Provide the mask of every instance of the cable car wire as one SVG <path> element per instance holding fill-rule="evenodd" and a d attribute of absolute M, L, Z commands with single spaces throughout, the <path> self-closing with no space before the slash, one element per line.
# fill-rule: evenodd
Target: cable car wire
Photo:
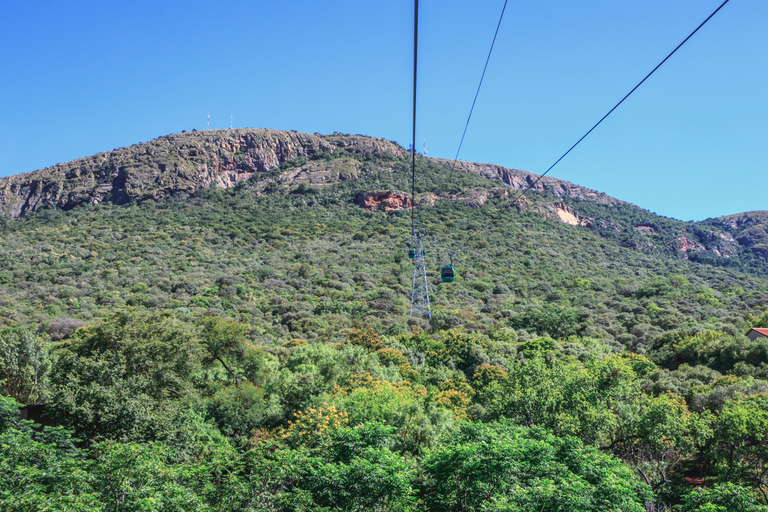
<path fill-rule="evenodd" d="M 414 1 L 414 48 L 413 71 L 413 101 L 412 124 L 411 159 L 412 184 L 411 205 L 411 238 L 413 238 L 415 227 L 414 219 L 415 199 L 415 148 L 416 126 L 417 85 L 418 28 L 418 0 Z"/>
<path fill-rule="evenodd" d="M 574 144 L 543 173 L 521 193 L 510 202 L 509 206 L 513 205 L 530 190 L 546 175 L 594 130 L 630 96 L 636 90 L 678 50 L 723 7 L 731 0 L 726 0 L 716 9 L 671 52 L 649 73 L 628 93 L 596 123 Z"/>
<path fill-rule="evenodd" d="M 453 172 L 458 159 L 459 153 L 462 146 L 475 105 L 479 94 L 495 43 L 504 15 L 508 0 L 505 0 L 492 42 L 478 86 L 472 104 L 464 129 L 449 175 L 448 183 L 451 181 Z"/>
<path fill-rule="evenodd" d="M 414 80 L 413 103 L 413 128 L 411 150 L 412 192 L 411 231 L 411 240 L 414 236 L 415 226 L 414 210 L 415 206 L 415 140 L 416 132 L 415 128 L 416 116 L 416 88 L 418 23 L 418 0 L 415 0 L 415 22 L 414 45 Z M 450 182 L 460 153 L 476 103 L 482 85 L 505 12 L 509 0 L 505 0 L 503 6 L 481 76 L 465 125 L 449 176 L 448 182 Z M 449 255 L 451 259 L 451 263 L 450 267 L 453 268 L 453 258 L 454 252 L 443 249 L 434 237 L 425 231 L 425 233 L 431 240 L 435 247 Z"/>
<path fill-rule="evenodd" d="M 426 232 L 425 234 L 434 246 L 439 250 L 449 255 L 453 255 L 455 253 L 451 251 L 444 249 L 440 244 L 437 238 L 429 232 Z M 449 250 L 450 248 L 449 244 L 445 244 L 449 246 Z"/>
<path fill-rule="evenodd" d="M 651 76 L 718 12 L 731 0 L 725 0 L 678 45 L 612 108 L 562 155 L 542 174 L 537 177 L 531 184 L 509 203 L 511 207 L 530 190 L 590 134 Z M 418 0 L 414 0 L 414 58 L 413 91 L 412 135 L 411 150 L 411 168 L 412 180 L 411 203 L 411 242 L 417 235 L 415 229 L 416 224 L 414 215 L 415 205 L 415 154 L 417 87 L 418 27 Z M 452 165 L 448 181 L 451 181 L 458 158 L 484 78 L 507 5 L 507 0 L 505 0 L 504 4 L 484 68 L 464 129 L 457 152 Z M 430 235 L 427 230 L 423 232 L 438 249 L 447 253 L 451 258 L 451 264 L 441 267 L 441 278 L 443 282 L 453 281 L 455 274 L 453 263 L 453 252 L 447 251 L 441 247 L 435 238 Z M 496 216 L 492 216 L 491 221 L 496 220 Z M 411 253 L 414 249 L 411 244 Z M 421 232 L 418 239 L 421 240 Z"/>
<path fill-rule="evenodd" d="M 424 233 L 427 240 L 429 240 L 430 244 L 436 248 L 436 252 L 439 250 L 445 252 L 448 256 L 450 260 L 450 265 L 442 265 L 440 268 L 440 276 L 442 282 L 450 282 L 454 281 L 456 274 L 453 258 L 455 254 L 455 250 L 447 250 L 442 247 L 436 237 L 428 231 Z M 450 245 L 446 244 L 450 249 L 451 249 Z"/>

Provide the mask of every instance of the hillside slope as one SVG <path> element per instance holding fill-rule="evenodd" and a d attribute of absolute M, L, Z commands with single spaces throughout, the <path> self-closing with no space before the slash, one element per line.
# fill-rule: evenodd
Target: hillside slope
<path fill-rule="evenodd" d="M 178 191 L 159 201 L 135 201 L 130 204 L 82 204 L 67 211 L 46 209 L 11 220 L 6 216 L 0 228 L 0 326 L 42 325 L 54 333 L 72 319 L 89 322 L 123 306 L 173 311 L 183 315 L 220 314 L 244 319 L 262 343 L 295 338 L 336 340 L 345 330 L 372 324 L 382 332 L 401 333 L 411 324 L 428 325 L 408 318 L 413 261 L 407 258 L 409 215 L 410 168 L 406 152 L 390 142 L 360 136 L 316 136 L 256 131 L 271 142 L 272 153 L 250 141 L 250 149 L 228 146 L 235 156 L 230 170 L 208 173 L 233 187 Z M 746 314 L 759 315 L 767 301 L 765 260 L 716 224 L 678 222 L 564 182 L 541 180 L 541 187 L 510 208 L 514 195 L 501 179 L 522 187 L 529 174 L 481 164 L 467 164 L 446 184 L 451 162 L 417 157 L 418 225 L 430 232 L 427 250 L 435 329 L 460 326 L 473 331 L 496 325 L 522 330 L 520 335 L 594 336 L 641 351 L 657 336 L 693 321 L 734 332 L 744 330 Z M 452 285 L 441 284 L 435 270 L 445 263 L 447 250 L 453 252 L 459 276 Z M 130 151 L 147 156 L 144 166 L 164 178 L 176 175 L 146 153 L 152 146 L 139 146 Z M 210 134 L 211 145 L 219 147 L 232 140 L 226 131 Z M 79 170 L 107 155 L 67 164 Z M 243 177 L 246 161 L 262 170 Z M 202 184 L 188 180 L 185 186 L 194 189 Z M 148 185 L 137 182 L 136 190 L 150 190 Z M 135 197 L 155 197 L 144 191 Z M 156 144 L 171 148 L 168 140 Z"/>

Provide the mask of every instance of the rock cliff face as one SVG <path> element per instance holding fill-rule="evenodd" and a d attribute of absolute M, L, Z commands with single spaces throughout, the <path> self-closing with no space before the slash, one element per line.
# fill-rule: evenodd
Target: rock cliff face
<path fill-rule="evenodd" d="M 319 135 L 256 129 L 239 129 L 183 133 L 164 136 L 149 142 L 118 149 L 32 172 L 0 179 L 0 215 L 8 215 L 14 218 L 46 208 L 69 209 L 80 204 L 95 204 L 106 201 L 121 204 L 149 199 L 158 200 L 178 191 L 192 191 L 213 186 L 223 188 L 230 187 L 254 175 L 274 169 L 282 163 L 300 158 L 308 158 L 341 150 L 351 154 L 363 154 L 397 159 L 406 157 L 406 151 L 395 143 L 370 137 L 343 135 Z M 354 169 L 340 169 L 333 178 L 342 179 L 354 176 Z"/>
<path fill-rule="evenodd" d="M 505 168 L 497 165 L 480 163 L 463 162 L 458 161 L 455 169 L 470 172 L 493 179 L 497 179 L 515 189 L 526 189 L 533 184 L 531 191 L 548 192 L 560 198 L 575 198 L 593 201 L 603 204 L 614 205 L 623 202 L 603 193 L 582 187 L 569 182 L 546 176 L 537 181 L 539 175 L 520 170 Z M 453 160 L 435 159 L 444 161 L 449 165 L 453 165 Z"/>
<path fill-rule="evenodd" d="M 370 211 L 382 211 L 405 210 L 410 209 L 412 203 L 410 194 L 402 192 L 378 191 L 373 191 L 360 195 L 357 199 L 357 204 L 362 207 Z"/>

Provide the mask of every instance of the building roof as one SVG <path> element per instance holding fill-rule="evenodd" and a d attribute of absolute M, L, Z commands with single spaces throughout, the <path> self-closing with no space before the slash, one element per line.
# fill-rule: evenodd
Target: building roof
<path fill-rule="evenodd" d="M 748 331 L 747 335 L 750 332 L 754 331 L 764 336 L 768 337 L 768 328 L 752 328 Z"/>

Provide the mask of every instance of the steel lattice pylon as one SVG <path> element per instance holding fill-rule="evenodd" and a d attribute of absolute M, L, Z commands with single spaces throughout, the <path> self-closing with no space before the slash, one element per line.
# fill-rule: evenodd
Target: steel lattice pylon
<path fill-rule="evenodd" d="M 410 313 L 410 317 L 415 317 L 422 318 L 426 316 L 431 322 L 431 313 L 423 247 L 422 244 L 421 233 L 415 232 L 413 238 L 411 247 L 415 248 L 414 273 L 412 291 L 412 297 Z"/>

